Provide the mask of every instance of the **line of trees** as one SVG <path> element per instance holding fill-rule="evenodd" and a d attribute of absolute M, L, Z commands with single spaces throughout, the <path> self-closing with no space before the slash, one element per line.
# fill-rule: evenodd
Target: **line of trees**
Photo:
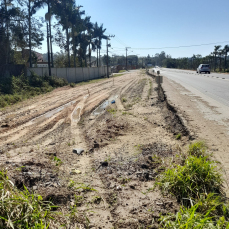
<path fill-rule="evenodd" d="M 186 69 L 196 70 L 199 65 L 202 64 L 210 64 L 211 69 L 215 71 L 222 72 L 229 72 L 229 58 L 228 60 L 229 45 L 225 45 L 224 47 L 217 45 L 218 46 L 214 46 L 214 50 L 208 55 L 204 57 L 200 54 L 194 55 L 191 57 L 176 58 L 172 58 L 170 55 L 166 55 L 164 51 L 160 53 L 158 53 L 151 57 L 150 56 L 146 57 L 146 62 L 155 65 L 161 66 L 169 68 L 173 68 Z"/>
<path fill-rule="evenodd" d="M 107 36 L 104 34 L 106 30 L 103 26 L 103 24 L 93 23 L 92 24 L 90 16 L 85 16 L 85 11 L 81 10 L 81 6 L 77 6 L 74 0 L 0 0 L 0 66 L 10 64 L 24 64 L 28 62 L 31 65 L 37 61 L 37 57 L 32 50 L 41 46 L 43 40 L 45 35 L 48 37 L 47 42 L 50 46 L 50 56 L 51 64 L 53 67 L 54 61 L 52 46 L 54 42 L 57 45 L 66 53 L 67 61 L 64 62 L 65 67 L 87 66 L 87 59 L 89 59 L 89 65 L 91 64 L 91 55 L 92 51 L 97 51 L 97 57 L 100 57 L 100 51 L 103 39 L 107 39 Z M 47 13 L 42 17 L 37 17 L 36 14 L 39 9 L 47 6 Z M 97 66 L 99 66 L 99 58 L 97 59 Z M 53 18 L 55 18 L 54 22 L 52 25 Z M 47 30 L 47 34 L 43 33 Z"/>

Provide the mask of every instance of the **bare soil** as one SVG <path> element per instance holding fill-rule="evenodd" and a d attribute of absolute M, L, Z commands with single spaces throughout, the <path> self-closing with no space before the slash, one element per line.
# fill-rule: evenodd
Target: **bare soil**
<path fill-rule="evenodd" d="M 65 87 L 57 89 L 52 92 L 18 104 L 1 111 L 0 118 L 0 167 L 8 170 L 8 175 L 15 183 L 17 187 L 22 189 L 24 184 L 32 192 L 40 193 L 47 200 L 51 200 L 66 212 L 72 206 L 77 206 L 77 212 L 91 222 L 80 223 L 81 228 L 138 228 L 159 228 L 158 220 L 161 214 L 179 211 L 179 206 L 176 200 L 163 196 L 156 190 L 152 189 L 157 175 L 164 170 L 167 162 L 172 162 L 179 148 L 184 147 L 189 142 L 190 134 L 177 114 L 175 109 L 169 105 L 163 92 L 156 84 L 153 78 L 147 75 L 144 71 L 136 70 L 115 78 L 73 88 Z M 99 115 L 94 115 L 93 111 L 107 99 L 116 97 L 114 105 L 110 103 Z M 80 148 L 85 151 L 79 155 L 72 151 L 76 148 Z M 175 137 L 179 132 L 183 135 L 178 141 Z M 75 228 L 69 224 L 69 228 Z"/>

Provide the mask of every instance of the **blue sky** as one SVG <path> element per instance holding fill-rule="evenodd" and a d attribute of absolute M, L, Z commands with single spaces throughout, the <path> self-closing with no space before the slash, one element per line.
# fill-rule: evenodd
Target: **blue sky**
<path fill-rule="evenodd" d="M 131 47 L 128 54 L 139 54 L 139 56 L 154 55 L 163 51 L 175 57 L 189 57 L 195 54 L 207 55 L 214 50 L 214 45 L 222 45 L 229 44 L 229 0 L 151 0 L 143 0 L 141 1 L 133 0 L 76 0 L 77 5 L 82 5 L 87 16 L 91 16 L 91 21 L 101 23 L 107 28 L 106 34 L 111 34 L 116 36 L 110 40 L 112 49 L 110 55 L 115 54 L 120 55 L 125 54 L 125 47 Z M 204 44 L 210 43 L 218 43 L 216 44 L 185 48 L 161 48 L 164 47 L 173 47 L 193 45 Z M 48 52 L 45 41 L 42 47 L 42 53 Z M 44 15 L 47 9 L 38 10 L 38 15 Z M 58 46 L 54 46 L 54 52 L 59 50 Z M 104 39 L 102 50 L 106 49 Z M 146 49 L 148 48 L 160 48 L 158 49 Z"/>

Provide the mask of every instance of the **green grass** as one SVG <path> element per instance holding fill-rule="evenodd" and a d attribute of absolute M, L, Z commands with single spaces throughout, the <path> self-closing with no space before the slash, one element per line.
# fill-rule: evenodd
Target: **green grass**
<path fill-rule="evenodd" d="M 126 70 L 119 70 L 119 73 L 126 72 Z"/>
<path fill-rule="evenodd" d="M 125 74 L 114 74 L 112 77 L 112 78 L 115 77 L 121 76 Z"/>
<path fill-rule="evenodd" d="M 11 105 L 34 96 L 46 93 L 51 91 L 55 88 L 64 86 L 68 84 L 68 83 L 65 79 L 59 78 L 52 76 L 45 76 L 41 77 L 31 72 L 31 76 L 26 76 L 23 74 L 19 76 L 15 77 L 16 76 L 8 77 L 2 77 L 0 81 L 0 108 L 2 108 L 6 106 Z"/>
<path fill-rule="evenodd" d="M 49 224 L 51 219 L 53 215 L 52 211 L 52 203 L 43 201 L 41 196 L 30 193 L 25 187 L 25 191 L 20 191 L 15 188 L 13 184 L 8 178 L 5 171 L 0 171 L 0 194 L 1 198 L 0 203 L 0 228 L 6 228 L 4 229 L 11 228 L 36 228 L 38 229 L 49 228 Z"/>
<path fill-rule="evenodd" d="M 229 228 L 229 222 L 228 222 L 226 217 L 215 214 L 215 213 L 217 206 L 213 206 L 212 208 L 209 208 L 205 211 L 200 212 L 199 209 L 203 203 L 199 202 L 193 206 L 189 208 L 183 207 L 181 207 L 179 212 L 175 215 L 173 214 L 165 216 L 161 216 L 160 220 L 162 228 L 173 229 L 177 228 L 190 229 L 194 228 L 203 229 L 217 229 Z"/>
<path fill-rule="evenodd" d="M 200 158 L 193 156 L 189 156 L 185 161 L 184 166 L 176 165 L 174 168 L 168 169 L 161 175 L 159 182 L 157 182 L 158 187 L 160 188 L 163 193 L 171 194 L 175 196 L 180 202 L 189 202 L 190 199 L 198 199 L 203 193 L 207 194 L 212 192 L 220 194 L 223 181 L 221 173 L 218 170 L 215 163 L 211 161 L 206 157 L 200 157 Z"/>
<path fill-rule="evenodd" d="M 116 114 L 117 110 L 113 108 L 110 108 L 106 110 L 108 111 L 108 112 L 114 115 Z"/>
<path fill-rule="evenodd" d="M 204 142 L 200 141 L 196 142 L 195 142 L 189 145 L 188 154 L 191 155 L 199 157 L 201 156 L 201 157 L 206 155 L 206 152 L 207 148 Z"/>
<path fill-rule="evenodd" d="M 176 135 L 176 139 L 178 140 L 181 139 L 181 134 L 180 133 Z"/>

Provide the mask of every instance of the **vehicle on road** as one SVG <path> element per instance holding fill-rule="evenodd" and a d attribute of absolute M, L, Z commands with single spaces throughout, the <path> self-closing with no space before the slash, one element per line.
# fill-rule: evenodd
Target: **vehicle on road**
<path fill-rule="evenodd" d="M 198 67 L 196 72 L 200 74 L 203 72 L 210 74 L 210 68 L 209 64 L 200 64 L 199 67 Z"/>

